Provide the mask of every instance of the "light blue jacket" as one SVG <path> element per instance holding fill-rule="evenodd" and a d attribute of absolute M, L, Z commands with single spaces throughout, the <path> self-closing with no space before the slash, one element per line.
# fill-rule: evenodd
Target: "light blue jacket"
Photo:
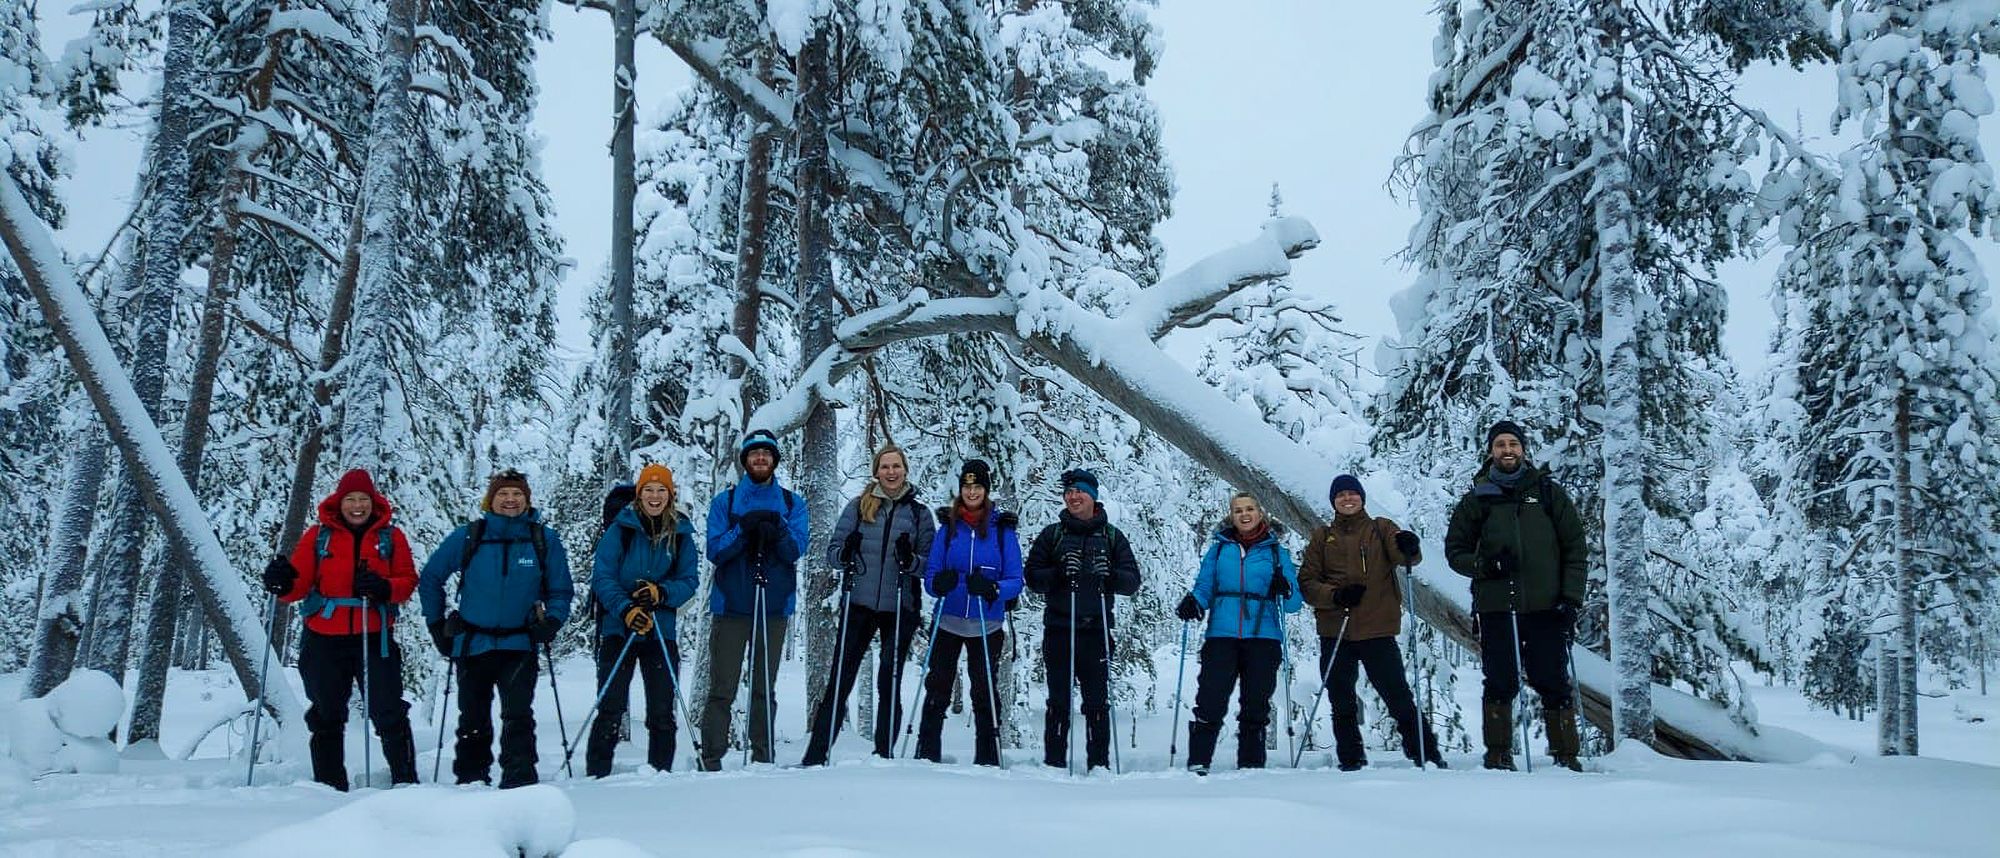
<path fill-rule="evenodd" d="M 1226 524 L 1214 532 L 1205 551 L 1193 589 L 1194 598 L 1207 612 L 1206 638 L 1262 638 L 1276 640 L 1282 639 L 1282 615 L 1300 611 L 1303 601 L 1292 556 L 1278 541 L 1282 531 L 1274 524 L 1259 542 L 1246 547 L 1234 537 L 1234 527 Z M 1279 603 L 1267 597 L 1274 574 L 1281 574 L 1291 585 L 1289 595 Z"/>
<path fill-rule="evenodd" d="M 706 542 L 714 576 L 710 602 L 711 614 L 748 617 L 753 613 L 755 594 L 751 565 L 761 563 L 767 581 L 764 588 L 765 614 L 791 616 L 795 607 L 797 584 L 797 563 L 809 541 L 809 521 L 806 501 L 780 486 L 776 477 L 762 485 L 743 475 L 735 486 L 717 495 L 711 502 L 706 522 Z M 746 513 L 759 509 L 777 512 L 786 526 L 767 557 L 755 558 L 742 538 L 740 519 Z"/>

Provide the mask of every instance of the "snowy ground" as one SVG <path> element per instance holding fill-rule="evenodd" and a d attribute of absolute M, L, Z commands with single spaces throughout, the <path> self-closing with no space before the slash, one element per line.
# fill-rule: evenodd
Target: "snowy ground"
<path fill-rule="evenodd" d="M 1141 721 L 1138 747 L 1123 750 L 1127 775 L 1071 779 L 1035 764 L 1037 751 L 1010 752 L 1010 771 L 865 759 L 859 739 L 844 739 L 831 769 L 739 768 L 735 754 L 721 775 L 634 773 L 638 753 L 623 746 L 618 774 L 602 782 L 568 781 L 556 770 L 561 751 L 551 723 L 542 730 L 543 775 L 552 787 L 525 793 L 436 786 L 341 795 L 302 781 L 302 763 L 261 766 L 257 788 L 244 788 L 241 762 L 227 759 L 228 731 L 212 733 L 193 759 L 127 759 L 119 775 L 55 775 L 33 782 L 0 771 L 0 856 L 150 855 L 508 855 L 523 845 L 533 854 L 597 856 L 696 854 L 827 856 L 870 855 L 1251 855 L 1355 847 L 1427 854 L 1637 855 L 1735 854 L 1836 856 L 1993 854 L 2000 827 L 2000 698 L 1962 692 L 1924 702 L 1923 759 L 1872 757 L 1873 726 L 1808 709 L 1790 689 L 1759 687 L 1756 700 L 1763 718 L 1851 751 L 1796 765 L 1689 763 L 1628 751 L 1595 762 L 1598 772 L 1582 776 L 1539 766 L 1534 775 L 1480 772 L 1471 754 L 1451 756 L 1454 771 L 1415 771 L 1375 752 L 1376 767 L 1349 775 L 1328 770 L 1323 754 L 1308 754 L 1305 770 L 1223 771 L 1204 779 L 1166 769 L 1166 715 Z M 195 734 L 233 707 L 234 688 L 225 674 L 174 674 L 163 746 L 171 757 L 182 755 Z M 781 762 L 795 762 L 800 752 L 796 676 L 781 691 Z M 565 663 L 560 681 L 571 720 L 589 705 L 587 664 Z M 956 716 L 947 731 L 947 755 L 969 758 L 969 732 Z M 429 781 L 433 731 L 418 704 L 422 773 Z M 20 679 L 0 676 L 0 724 L 7 724 Z M 1233 760 L 1233 739 L 1226 734 L 1218 758 Z M 358 778 L 358 748 L 349 759 Z"/>

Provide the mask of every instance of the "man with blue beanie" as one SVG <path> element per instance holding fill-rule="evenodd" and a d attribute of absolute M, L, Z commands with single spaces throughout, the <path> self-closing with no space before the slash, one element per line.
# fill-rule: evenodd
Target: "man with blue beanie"
<path fill-rule="evenodd" d="M 1071 713 L 1072 669 L 1081 693 L 1086 736 L 1086 768 L 1110 767 L 1111 725 L 1108 691 L 1115 595 L 1134 596 L 1141 587 L 1140 569 L 1128 538 L 1109 522 L 1100 499 L 1100 481 L 1092 471 L 1080 468 L 1067 471 L 1061 477 L 1064 506 L 1058 521 L 1045 527 L 1034 541 L 1023 567 L 1028 589 L 1046 597 L 1043 655 L 1049 684 L 1045 720 L 1045 765 L 1067 767 Z"/>

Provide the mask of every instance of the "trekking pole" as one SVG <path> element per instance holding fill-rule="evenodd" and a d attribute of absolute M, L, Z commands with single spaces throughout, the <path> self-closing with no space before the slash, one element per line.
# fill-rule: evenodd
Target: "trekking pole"
<path fill-rule="evenodd" d="M 1297 768 L 1305 748 L 1312 746 L 1313 731 L 1316 726 L 1316 712 L 1320 701 L 1326 697 L 1331 671 L 1337 660 L 1338 653 L 1350 615 L 1343 615 L 1342 621 L 1336 634 L 1332 650 L 1327 654 L 1325 666 L 1322 670 L 1322 683 L 1307 714 L 1304 741 L 1296 751 L 1292 767 Z"/>
<path fill-rule="evenodd" d="M 262 656 L 259 675 L 258 694 L 253 711 L 253 726 L 250 734 L 249 759 L 246 774 L 246 786 L 254 786 L 254 768 L 258 753 L 262 713 L 265 707 L 266 688 L 268 681 L 268 667 L 272 651 L 277 646 L 276 639 L 277 597 L 274 593 L 268 600 L 264 626 L 267 632 L 267 643 Z"/>
<path fill-rule="evenodd" d="M 885 656 L 893 653 L 894 663 L 892 670 L 893 695 L 889 701 L 882 701 L 889 706 L 889 728 L 885 734 L 888 738 L 889 758 L 895 758 L 894 741 L 902 717 L 900 692 L 903 666 L 906 654 L 902 648 L 903 644 L 901 639 L 903 582 L 900 565 L 896 580 L 897 598 L 894 603 L 893 637 L 886 643 Z M 878 723 L 881 717 L 878 711 L 877 718 Z"/>
<path fill-rule="evenodd" d="M 1278 631 L 1282 670 L 1284 675 L 1287 748 L 1294 760 L 1293 767 L 1297 768 L 1303 752 L 1302 747 L 1297 740 L 1294 721 L 1293 685 L 1295 678 L 1289 656 L 1288 630 L 1285 626 L 1285 615 L 1281 612 L 1278 618 Z"/>
<path fill-rule="evenodd" d="M 1067 664 L 1068 668 L 1065 678 L 1065 698 L 1069 701 L 1066 710 L 1066 721 L 1064 730 L 1067 773 L 1072 776 L 1076 775 L 1075 752 L 1077 738 L 1075 729 L 1079 704 L 1077 700 L 1081 689 L 1076 677 L 1076 589 L 1079 581 L 1071 576 L 1069 588 L 1069 611 Z"/>
<path fill-rule="evenodd" d="M 1000 715 L 998 706 L 997 689 L 991 656 L 992 642 L 987 629 L 985 610 L 992 602 L 979 606 L 980 626 L 981 630 L 980 647 L 988 682 L 989 711 L 988 715 L 994 735 L 995 753 L 998 766 L 1004 771 L 1007 767 L 1004 756 L 1001 752 L 999 731 Z M 975 727 L 975 747 L 977 744 L 977 731 Z"/>
<path fill-rule="evenodd" d="M 688 731 L 689 739 L 697 760 L 701 759 L 701 747 L 697 729 L 690 716 L 686 701 L 681 694 L 681 688 L 677 668 L 677 651 L 669 648 L 660 625 L 656 623 L 653 630 L 662 650 L 662 655 L 667 667 L 673 695 L 676 705 L 680 712 L 683 725 Z"/>
<path fill-rule="evenodd" d="M 456 660 L 447 656 L 447 672 L 442 703 L 438 717 L 438 731 L 437 742 L 434 754 L 433 783 L 438 780 L 441 768 L 442 748 L 446 720 L 449 715 L 449 704 L 452 686 L 456 671 Z"/>
<path fill-rule="evenodd" d="M 361 621 L 360 625 L 361 637 L 360 657 L 361 661 L 361 699 L 363 716 L 360 720 L 363 737 L 361 744 L 364 764 L 363 787 L 372 785 L 372 756 L 369 749 L 368 726 L 373 713 L 371 702 L 367 618 L 365 601 L 362 606 L 349 609 L 361 613 Z"/>
<path fill-rule="evenodd" d="M 570 764 L 572 753 L 565 722 L 555 675 L 555 665 L 551 644 L 545 643 L 541 646 L 548 667 L 549 681 L 558 719 L 559 737 L 563 742 L 565 772 L 569 777 L 574 778 L 573 769 Z"/>
<path fill-rule="evenodd" d="M 1122 774 L 1122 761 L 1116 733 L 1117 710 L 1111 682 L 1113 665 L 1112 658 L 1113 653 L 1112 640 L 1109 630 L 1109 601 L 1100 596 L 1100 615 L 1105 665 L 1105 693 L 1110 722 L 1108 728 L 1114 766 L 1114 775 Z"/>
<path fill-rule="evenodd" d="M 931 629 L 927 639 L 926 651 L 923 672 L 927 678 L 932 662 L 942 609 L 943 596 L 938 596 L 934 602 Z M 907 753 L 910 741 L 915 732 L 917 718 L 906 718 L 904 737 L 896 755 L 901 756 Z M 920 717 L 926 691 L 925 681 L 921 679 L 912 712 Z M 900 685 L 897 690 L 900 696 Z"/>
<path fill-rule="evenodd" d="M 1179 655 L 1177 666 L 1177 676 L 1170 733 L 1169 771 L 1173 768 L 1174 760 L 1177 753 L 1178 725 L 1185 673 L 1185 660 L 1189 630 L 1192 621 L 1183 621 L 1180 640 Z"/>
<path fill-rule="evenodd" d="M 1512 638 L 1512 647 L 1516 670 L 1516 694 L 1512 705 L 1514 718 L 1517 722 L 1520 732 L 1525 773 L 1532 773 L 1532 752 L 1527 721 L 1521 714 L 1522 703 L 1519 686 L 1525 683 L 1524 667 L 1522 657 L 1522 641 L 1520 636 L 1518 618 L 1518 604 L 1514 581 L 1510 578 L 1510 606 L 1509 615 Z"/>
<path fill-rule="evenodd" d="M 572 756 L 592 722 L 603 701 L 619 672 L 637 637 L 628 633 L 624 644 L 615 660 L 611 670 L 606 676 L 592 705 L 579 725 L 579 730 L 574 739 L 565 739 L 563 743 L 565 752 L 563 767 L 573 778 Z M 440 743 L 442 735 L 442 728 L 440 728 Z"/>
<path fill-rule="evenodd" d="M 1404 601 L 1408 617 L 1411 682 L 1417 708 L 1417 768 L 1422 769 L 1427 767 L 1429 745 L 1427 741 L 1428 725 L 1428 712 L 1425 707 L 1424 691 L 1421 681 L 1421 670 L 1417 660 L 1417 635 L 1415 623 L 1413 564 L 1405 562 Z"/>
<path fill-rule="evenodd" d="M 837 739 L 837 728 L 845 720 L 837 715 L 837 709 L 844 709 L 845 699 L 841 692 L 844 666 L 845 639 L 850 630 L 851 616 L 851 591 L 845 588 L 845 583 L 852 580 L 851 576 L 853 571 L 850 563 L 847 577 L 843 577 L 842 604 L 841 616 L 837 626 L 836 657 L 833 665 L 832 684 L 827 690 L 822 704 L 827 708 L 826 745 L 830 757 L 832 748 Z"/>

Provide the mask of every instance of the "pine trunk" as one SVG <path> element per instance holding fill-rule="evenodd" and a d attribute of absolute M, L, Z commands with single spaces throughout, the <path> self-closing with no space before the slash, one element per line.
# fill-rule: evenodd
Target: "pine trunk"
<path fill-rule="evenodd" d="M 761 299 L 760 292 L 769 240 L 771 149 L 776 130 L 747 113 L 740 120 L 748 130 L 740 192 L 736 270 L 737 299 L 733 310 L 732 330 L 742 345 L 745 354 L 755 355 L 759 336 Z M 765 400 L 763 381 L 748 363 L 738 358 L 731 361 L 730 376 L 743 381 L 741 392 L 743 411 L 740 419 L 745 421 Z M 753 71 L 767 84 L 772 75 L 769 48 L 766 44 L 753 59 Z"/>
<path fill-rule="evenodd" d="M 68 463 L 64 477 L 64 487 L 45 564 L 35 638 L 22 691 L 22 699 L 41 698 L 67 677 L 73 667 L 84 626 L 81 604 L 88 538 L 94 519 L 96 503 L 107 459 L 106 443 L 94 421 L 75 437 L 80 444 Z"/>
<path fill-rule="evenodd" d="M 1894 592 L 1897 642 L 1892 673 L 1881 678 L 1893 688 L 1892 704 L 1897 711 L 1894 754 L 1910 756 L 1918 755 L 1918 718 L 1917 669 L 1920 651 L 1917 603 L 1918 573 L 1915 552 L 1916 539 L 1915 490 L 1912 473 L 1911 416 L 1912 391 L 1906 383 L 1896 398 L 1894 430 L 1895 558 Z"/>
<path fill-rule="evenodd" d="M 1603 292 L 1602 336 L 1604 407 L 1603 439 L 1605 555 L 1611 650 L 1616 676 L 1613 710 L 1614 741 L 1633 739 L 1650 743 L 1654 734 L 1651 702 L 1653 641 L 1650 624 L 1645 525 L 1647 514 L 1643 484 L 1645 452 L 1640 423 L 1641 388 L 1637 338 L 1639 327 L 1630 168 L 1622 71 L 1598 94 L 1597 175 L 1595 218 L 1598 248 L 1599 285 Z M 1621 4 L 1607 2 L 1599 7 L 1600 45 L 1606 57 L 1622 70 L 1625 50 Z"/>
<path fill-rule="evenodd" d="M 368 159 L 361 182 L 362 238 L 354 300 L 357 305 L 353 348 L 343 363 L 350 368 L 342 401 L 340 454 L 347 466 L 373 470 L 379 479 L 385 475 L 393 441 L 388 437 L 391 402 L 391 341 L 395 336 L 395 308 L 400 304 L 398 248 L 412 110 L 409 95 L 414 45 L 414 0 L 388 0 L 383 26 L 381 63 L 377 73 L 374 102 L 366 149 Z"/>
<path fill-rule="evenodd" d="M 828 34 L 822 29 L 802 48 L 797 61 L 799 84 L 798 164 L 796 176 L 801 353 L 810 359 L 834 344 L 835 311 L 830 219 L 831 185 L 827 138 L 832 83 L 827 46 Z M 801 447 L 801 493 L 807 505 L 811 530 L 810 546 L 826 546 L 839 511 L 840 466 L 836 419 L 830 406 L 817 399 L 805 422 Z M 801 558 L 799 615 L 804 632 L 806 676 L 815 678 L 830 675 L 840 617 L 839 590 L 820 552 L 808 549 Z M 824 684 L 808 680 L 806 712 L 816 711 Z"/>
<path fill-rule="evenodd" d="M 635 112 L 634 89 L 636 74 L 635 54 L 636 0 L 614 0 L 612 11 L 614 42 L 613 129 L 611 144 L 612 176 L 611 273 L 610 286 L 611 312 L 610 348 L 612 356 L 607 395 L 608 453 L 605 462 L 608 478 L 616 480 L 626 473 L 633 444 L 632 398 L 635 373 L 633 306 L 634 262 L 634 202 L 636 191 L 634 143 Z"/>

